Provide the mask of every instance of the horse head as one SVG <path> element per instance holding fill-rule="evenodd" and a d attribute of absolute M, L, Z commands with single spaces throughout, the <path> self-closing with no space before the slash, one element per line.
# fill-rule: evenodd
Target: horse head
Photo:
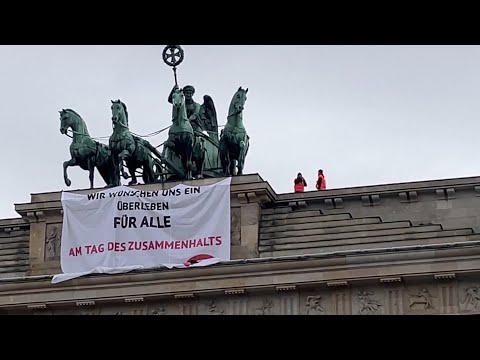
<path fill-rule="evenodd" d="M 242 112 L 243 112 L 245 104 L 247 98 L 246 94 L 248 93 L 248 88 L 244 89 L 240 86 L 236 93 L 234 95 L 231 102 L 229 110 L 229 116 L 234 115 L 236 115 Z"/>
<path fill-rule="evenodd" d="M 118 124 L 120 124 L 127 128 L 128 128 L 128 114 L 126 105 L 120 100 L 114 100 L 116 101 L 111 100 L 112 104 L 111 106 L 112 114 L 112 122 L 115 127 Z"/>
<path fill-rule="evenodd" d="M 188 121 L 188 120 L 185 103 L 185 97 L 184 93 L 182 89 L 177 89 L 173 92 L 172 97 L 173 110 L 172 113 L 172 121 L 176 122 L 181 121 Z"/>
<path fill-rule="evenodd" d="M 179 109 L 185 104 L 185 97 L 182 89 L 177 89 L 173 92 L 172 97 L 172 101 L 174 108 Z"/>
<path fill-rule="evenodd" d="M 86 126 L 83 120 L 79 114 L 74 111 L 70 109 L 63 109 L 59 111 L 60 117 L 60 133 L 65 135 L 70 127 L 74 131 L 81 131 L 85 133 L 84 135 L 88 135 L 88 131 L 86 130 Z"/>
<path fill-rule="evenodd" d="M 64 109 L 63 108 L 60 112 L 59 110 L 60 118 L 60 133 L 62 134 L 66 134 L 68 129 L 69 127 L 70 129 L 70 124 L 71 120 L 68 112 Z"/>

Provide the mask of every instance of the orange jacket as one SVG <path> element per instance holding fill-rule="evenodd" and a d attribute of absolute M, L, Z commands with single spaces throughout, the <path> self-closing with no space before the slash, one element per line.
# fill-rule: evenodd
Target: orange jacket
<path fill-rule="evenodd" d="M 326 190 L 326 183 L 325 176 L 323 175 L 319 175 L 318 178 L 316 186 L 317 190 Z"/>
<path fill-rule="evenodd" d="M 296 178 L 294 181 L 294 191 L 297 192 L 304 192 L 304 189 L 307 185 L 306 181 L 303 179 Z"/>

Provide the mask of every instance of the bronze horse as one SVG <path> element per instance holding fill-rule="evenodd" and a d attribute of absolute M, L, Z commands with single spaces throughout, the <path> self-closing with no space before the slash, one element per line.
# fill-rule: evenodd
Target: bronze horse
<path fill-rule="evenodd" d="M 62 109 L 60 112 L 60 132 L 65 135 L 70 128 L 73 134 L 70 148 L 71 160 L 63 162 L 64 181 L 67 186 L 71 186 L 71 181 L 68 177 L 67 168 L 73 166 L 78 166 L 84 170 L 89 171 L 90 188 L 94 188 L 94 169 L 97 168 L 106 185 L 110 186 L 114 184 L 114 170 L 111 156 L 111 152 L 108 146 L 93 140 L 90 136 L 85 122 L 79 114 L 73 110 L 69 109 Z"/>
<path fill-rule="evenodd" d="M 156 171 L 156 165 L 151 154 L 152 145 L 142 139 L 131 134 L 128 122 L 128 113 L 126 105 L 119 100 L 113 101 L 111 108 L 112 112 L 113 133 L 110 138 L 109 142 L 115 169 L 115 186 L 121 185 L 120 180 L 120 171 L 126 180 L 128 175 L 123 168 L 124 160 L 128 169 L 132 179 L 128 185 L 133 185 L 137 184 L 136 169 L 142 168 L 142 178 L 145 184 L 157 182 L 159 177 L 159 171 Z"/>
<path fill-rule="evenodd" d="M 221 134 L 219 143 L 220 151 L 220 158 L 224 175 L 227 176 L 242 175 L 246 156 L 248 152 L 249 144 L 249 137 L 243 124 L 243 111 L 247 97 L 248 89 L 243 89 L 240 87 L 234 95 L 230 104 L 227 120 L 227 123 Z M 235 164 L 237 168 L 235 172 Z"/>

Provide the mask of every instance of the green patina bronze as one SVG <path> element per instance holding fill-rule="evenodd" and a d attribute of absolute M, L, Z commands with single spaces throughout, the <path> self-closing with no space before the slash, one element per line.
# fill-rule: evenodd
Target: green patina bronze
<path fill-rule="evenodd" d="M 173 105 L 172 112 L 172 121 L 173 123 L 169 129 L 168 138 L 164 145 L 164 153 L 168 159 L 172 159 L 173 162 L 176 155 L 181 160 L 181 164 L 183 171 L 183 179 L 192 179 L 192 170 L 193 166 L 192 162 L 194 143 L 194 134 L 192 126 L 187 116 L 184 93 L 181 89 L 175 88 L 171 95 L 170 101 Z"/>
<path fill-rule="evenodd" d="M 223 172 L 225 176 L 242 175 L 246 157 L 249 147 L 249 137 L 243 124 L 243 112 L 247 98 L 246 96 L 248 89 L 243 89 L 240 87 L 233 97 L 229 107 L 227 123 L 221 134 L 220 143 L 220 156 Z"/>
<path fill-rule="evenodd" d="M 109 145 L 101 144 L 90 137 L 85 123 L 77 113 L 69 109 L 61 111 L 61 132 L 66 135 L 69 128 L 73 133 L 73 140 L 70 149 L 72 159 L 63 163 L 65 184 L 71 186 L 67 173 L 68 166 L 78 166 L 89 171 L 91 188 L 93 188 L 94 169 L 97 168 L 107 186 L 121 186 L 121 176 L 125 179 L 131 178 L 129 185 L 137 184 L 137 170 L 141 170 L 142 179 L 145 184 L 167 181 L 197 178 L 242 175 L 249 146 L 249 137 L 243 124 L 243 113 L 248 89 L 239 88 L 234 95 L 230 104 L 226 125 L 219 138 L 217 116 L 213 99 L 208 95 L 203 95 L 203 104 L 197 103 L 193 98 L 196 89 L 190 84 L 182 88 L 178 87 L 176 68 L 183 61 L 184 53 L 180 46 L 170 45 L 164 49 L 162 56 L 166 64 L 173 67 L 175 81 L 175 85 L 169 95 L 168 102 L 172 104 L 172 124 L 169 128 L 168 139 L 165 141 L 162 154 L 146 140 L 130 131 L 128 113 L 126 105 L 121 100 L 111 101 L 113 133 L 109 139 Z M 164 129 L 146 136 L 152 136 L 161 133 Z M 123 167 L 128 169 L 128 174 Z"/>
<path fill-rule="evenodd" d="M 73 110 L 69 109 L 62 109 L 60 112 L 60 132 L 66 135 L 69 128 L 73 134 L 70 149 L 71 159 L 63 163 L 64 182 L 67 186 L 71 186 L 71 181 L 68 177 L 67 168 L 73 166 L 78 166 L 84 170 L 89 170 L 90 189 L 94 187 L 94 169 L 96 168 L 107 185 L 114 185 L 114 177 L 113 164 L 109 147 L 92 139 L 90 136 L 85 122 L 80 115 Z"/>
<path fill-rule="evenodd" d="M 188 85 L 181 89 L 175 84 L 168 98 L 168 102 L 172 103 L 173 94 L 178 90 L 182 91 L 185 98 L 185 103 L 186 117 L 192 127 L 194 135 L 194 141 L 192 157 L 192 177 L 197 178 L 210 177 L 221 176 L 220 169 L 218 151 L 218 128 L 216 112 L 213 100 L 210 96 L 204 95 L 204 103 L 201 105 L 193 100 L 195 89 L 192 85 Z M 180 159 L 171 158 L 172 161 L 179 164 Z"/>
<path fill-rule="evenodd" d="M 111 103 L 113 132 L 109 140 L 109 146 L 111 150 L 114 166 L 114 185 L 117 186 L 121 185 L 120 178 L 120 172 L 125 179 L 130 178 L 124 169 L 124 161 L 129 171 L 131 179 L 128 185 L 133 185 L 137 184 L 136 171 L 138 168 L 142 168 L 142 178 L 145 184 L 153 183 L 157 182 L 161 174 L 161 164 L 152 155 L 153 146 L 145 140 L 131 134 L 129 129 L 128 114 L 127 108 L 125 104 L 119 100 L 113 101 L 112 99 Z"/>

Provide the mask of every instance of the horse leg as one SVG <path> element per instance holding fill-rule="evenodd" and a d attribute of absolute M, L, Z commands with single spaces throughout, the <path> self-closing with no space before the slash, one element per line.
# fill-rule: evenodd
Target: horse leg
<path fill-rule="evenodd" d="M 192 178 L 192 149 L 187 147 L 184 152 L 184 153 L 181 157 L 181 159 L 182 165 L 185 171 L 185 180 L 191 180 Z"/>
<path fill-rule="evenodd" d="M 120 177 L 120 165 L 118 162 L 118 155 L 113 153 L 112 154 L 111 161 L 113 164 L 113 172 L 112 185 L 115 186 L 120 186 L 121 182 Z"/>
<path fill-rule="evenodd" d="M 219 152 L 220 156 L 220 160 L 224 176 L 229 176 L 228 169 L 229 169 L 228 150 L 224 139 L 222 138 L 220 141 L 220 146 Z"/>
<path fill-rule="evenodd" d="M 71 185 L 71 181 L 68 177 L 67 170 L 68 167 L 75 166 L 77 165 L 76 162 L 75 158 L 71 157 L 73 158 L 68 161 L 65 161 L 63 164 L 64 180 L 67 187 L 70 187 Z"/>
<path fill-rule="evenodd" d="M 237 165 L 238 170 L 237 174 L 240 175 L 244 174 L 243 173 L 243 169 L 245 160 L 246 144 L 245 140 L 241 140 L 239 144 L 239 148 L 238 167 Z"/>
<path fill-rule="evenodd" d="M 111 186 L 112 182 L 111 178 L 111 174 L 109 173 L 109 169 L 107 165 L 105 164 L 102 165 L 97 165 L 97 169 L 105 183 L 107 188 L 108 187 Z"/>
<path fill-rule="evenodd" d="M 109 171 L 109 166 L 110 162 L 103 155 L 99 154 L 95 157 L 94 169 L 96 168 L 102 179 L 103 179 L 107 186 L 111 184 L 110 176 Z"/>
<path fill-rule="evenodd" d="M 105 162 L 106 173 L 107 179 L 106 181 L 107 187 L 111 187 L 115 186 L 116 177 L 115 162 L 112 153 L 110 153 L 107 158 Z"/>
<path fill-rule="evenodd" d="M 149 184 L 153 182 L 151 174 L 152 172 L 148 163 L 149 162 L 144 162 L 143 166 L 142 167 L 143 170 L 142 177 L 144 184 Z"/>
<path fill-rule="evenodd" d="M 232 160 L 230 158 L 230 154 L 228 149 L 226 149 L 225 158 L 224 162 L 225 162 L 224 168 L 224 172 L 225 176 L 232 176 L 233 174 L 231 170 L 231 164 Z"/>
<path fill-rule="evenodd" d="M 130 177 L 128 173 L 125 170 L 125 166 L 127 166 L 128 169 L 128 165 L 126 165 L 126 162 L 122 161 L 120 163 L 121 169 L 121 173 L 123 178 L 126 180 Z"/>
<path fill-rule="evenodd" d="M 182 180 L 188 180 L 189 178 L 188 164 L 188 160 L 185 153 L 185 156 L 181 156 L 181 160 L 182 166 L 185 172 L 185 178 Z"/>
<path fill-rule="evenodd" d="M 236 147 L 234 143 L 231 143 L 230 146 L 229 150 L 227 151 L 229 159 L 229 172 L 230 176 L 234 176 L 238 173 L 236 173 L 236 168 L 237 156 L 235 153 Z"/>
<path fill-rule="evenodd" d="M 136 185 L 137 183 L 136 171 L 137 167 L 134 161 L 127 161 L 127 167 L 131 177 L 131 182 L 130 180 L 129 185 Z"/>
<path fill-rule="evenodd" d="M 229 157 L 229 172 L 230 176 L 235 176 L 236 174 L 236 161 L 234 157 L 230 156 Z"/>
<path fill-rule="evenodd" d="M 153 162 L 147 155 L 143 165 L 143 173 L 142 177 L 145 184 L 150 184 L 155 182 L 155 179 L 153 166 Z"/>
<path fill-rule="evenodd" d="M 203 173 L 205 158 L 205 150 L 202 146 L 200 156 L 198 160 L 196 165 L 197 169 L 197 177 L 198 179 L 202 179 L 203 177 Z"/>
<path fill-rule="evenodd" d="M 202 141 L 201 151 L 200 166 L 200 177 L 203 178 L 203 174 L 206 157 L 207 151 L 204 142 Z"/>
<path fill-rule="evenodd" d="M 135 162 L 135 160 L 131 158 L 134 153 L 135 149 L 135 144 L 131 144 L 131 145 L 121 151 L 119 155 L 119 164 L 122 176 L 126 181 L 129 177 L 128 173 L 125 170 L 125 163 L 127 163 L 127 159 L 129 161 Z M 128 163 L 127 166 L 128 168 Z"/>
<path fill-rule="evenodd" d="M 199 145 L 199 143 L 195 141 L 192 152 L 192 162 L 195 166 L 195 171 L 194 173 L 192 169 L 192 178 L 196 179 L 198 177 L 199 173 L 198 162 L 200 154 Z"/>
<path fill-rule="evenodd" d="M 128 179 L 129 176 L 128 175 L 124 168 L 124 161 L 130 154 L 128 150 L 124 150 L 119 153 L 117 161 L 119 162 L 117 163 L 119 168 L 118 171 L 119 172 L 118 177 L 120 177 L 120 172 L 124 179 Z"/>
<path fill-rule="evenodd" d="M 101 176 L 103 177 L 107 188 L 111 187 L 116 186 L 116 169 L 115 158 L 111 152 L 110 153 L 107 157 L 102 164 L 103 173 L 105 173 Z"/>
<path fill-rule="evenodd" d="M 94 177 L 95 163 L 93 157 L 89 157 L 87 161 L 89 173 L 90 189 L 93 189 L 94 187 Z"/>
<path fill-rule="evenodd" d="M 182 134 L 182 135 L 179 141 L 183 146 L 183 150 L 181 156 L 182 167 L 184 168 L 185 174 L 185 180 L 192 180 L 192 170 L 193 166 L 192 162 L 193 152 L 193 143 L 194 139 L 192 134 Z"/>
<path fill-rule="evenodd" d="M 193 154 L 193 134 L 192 136 L 188 143 L 187 148 L 187 169 L 188 167 L 187 179 L 192 179 L 192 174 L 193 164 L 192 160 Z"/>
<path fill-rule="evenodd" d="M 193 154 L 192 156 L 194 160 L 196 169 L 196 178 L 199 179 L 203 178 L 203 171 L 205 156 L 205 150 L 203 142 L 203 140 L 198 140 L 200 141 L 196 143 L 194 147 Z"/>

